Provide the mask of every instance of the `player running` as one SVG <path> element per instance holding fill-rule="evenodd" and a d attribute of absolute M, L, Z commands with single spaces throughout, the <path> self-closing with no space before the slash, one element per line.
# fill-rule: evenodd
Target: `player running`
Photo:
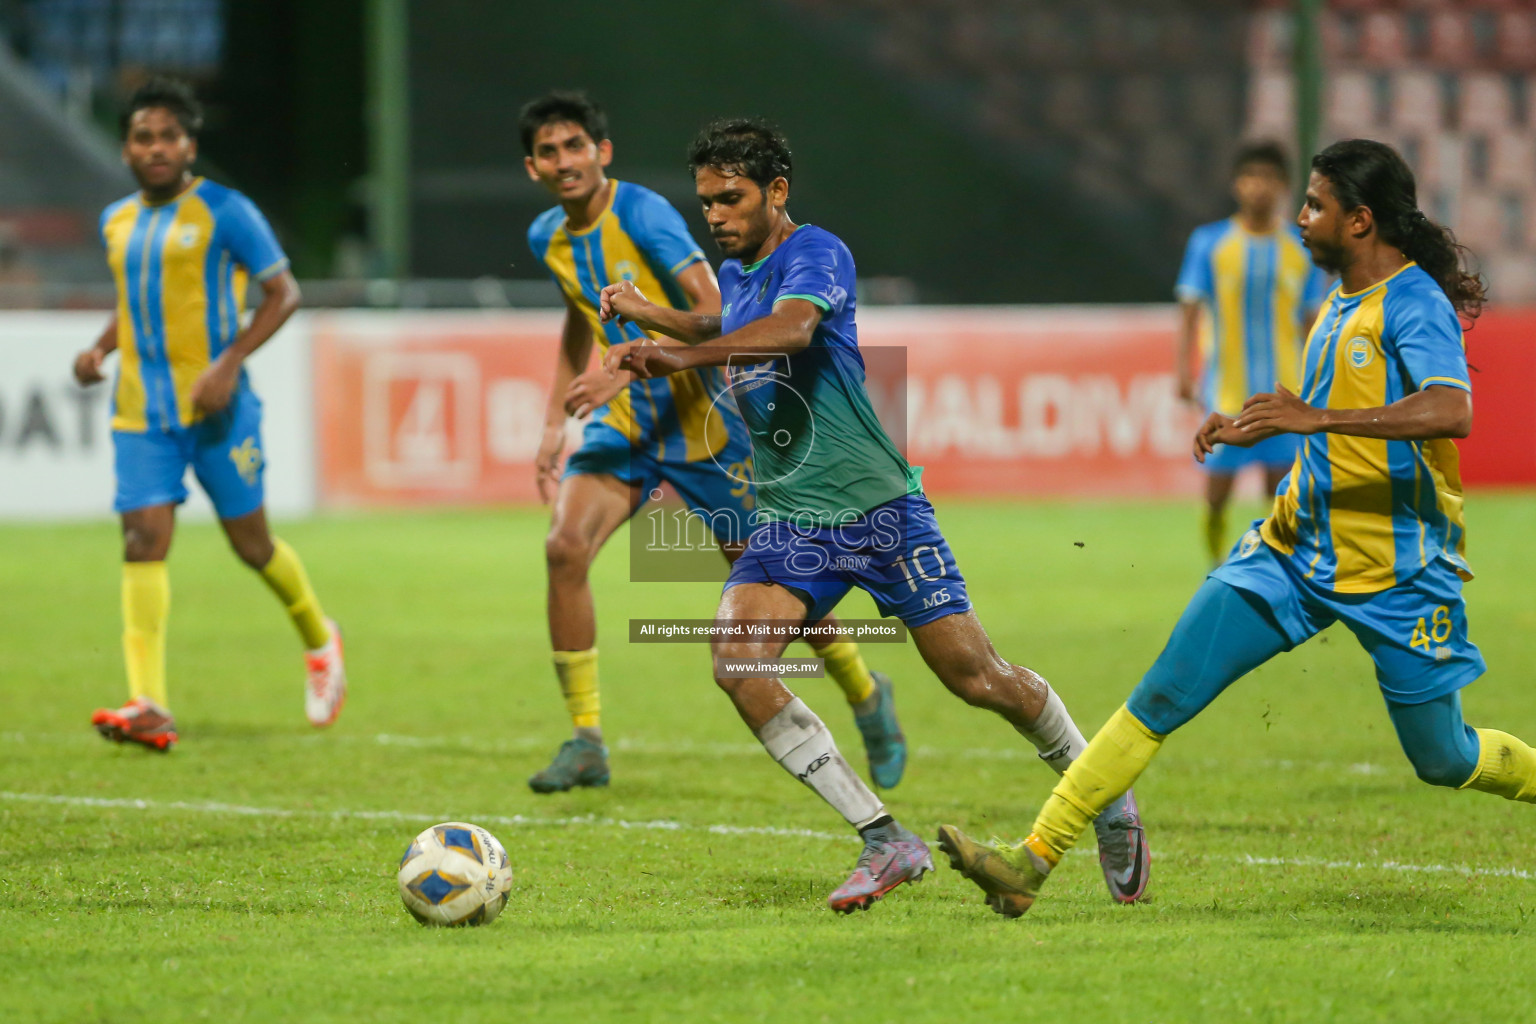
<path fill-rule="evenodd" d="M 608 784 L 610 772 L 600 724 L 595 612 L 587 573 L 603 545 L 664 480 L 708 523 L 725 555 L 734 560 L 744 545 L 753 506 L 752 457 L 745 429 L 718 368 L 704 367 L 660 380 L 638 381 L 588 365 L 594 337 L 603 348 L 647 335 L 637 326 L 601 322 L 597 306 L 600 289 L 614 281 L 629 280 L 671 308 L 717 316 L 721 299 L 713 272 L 679 213 L 661 196 L 640 186 L 606 177 L 613 150 L 602 109 L 581 93 L 553 92 L 524 106 L 519 123 L 529 176 L 560 201 L 529 228 L 529 244 L 560 286 L 568 309 L 536 467 L 540 497 L 555 502 L 546 547 L 549 623 L 555 671 L 574 729 L 573 738 L 564 742 L 549 766 L 528 779 L 533 791 L 544 793 Z M 894 788 L 903 775 L 906 753 L 889 677 L 868 669 L 855 642 L 817 640 L 813 646 L 854 711 L 876 785 Z M 556 478 L 567 418 L 591 412 L 581 445 Z"/>
<path fill-rule="evenodd" d="M 688 156 L 707 223 L 727 258 L 721 269 L 723 314 L 684 312 L 649 302 L 633 282 L 618 282 L 602 290 L 602 316 L 685 341 L 689 348 L 633 340 L 609 349 L 605 364 L 649 380 L 705 367 L 734 366 L 732 389 L 752 436 L 759 523 L 726 582 L 716 621 L 818 621 L 855 586 L 869 592 L 883 613 L 903 619 L 927 664 L 950 690 L 971 705 L 995 711 L 1037 747 L 1043 760 L 1059 773 L 1086 745 L 1061 700 L 1043 678 L 998 656 L 971 606 L 966 586 L 920 485 L 921 468 L 910 466 L 883 429 L 870 405 L 855 321 L 855 269 L 848 247 L 823 228 L 793 223 L 786 210 L 793 168 L 788 144 L 776 130 L 755 119 L 713 123 L 695 140 Z M 716 680 L 773 759 L 838 810 L 865 842 L 854 873 L 827 901 L 837 912 L 865 908 L 894 888 L 933 869 L 928 846 L 896 821 L 841 757 L 827 726 L 776 677 L 733 678 L 728 660 L 778 658 L 786 642 L 718 639 L 714 646 Z M 1104 873 L 1113 897 L 1126 903 L 1141 897 L 1147 883 L 1150 859 L 1134 797 L 1127 791 L 1096 822 Z"/>
<path fill-rule="evenodd" d="M 93 347 L 77 355 L 73 372 L 83 386 L 101 381 L 103 359 L 116 349 L 120 358 L 112 406 L 116 483 L 115 509 L 121 516 L 125 558 L 122 577 L 123 645 L 131 699 L 121 708 L 96 710 L 91 722 L 104 737 L 168 751 L 178 738 L 165 691 L 165 637 L 170 595 L 166 559 L 173 533 L 176 507 L 188 497 L 183 478 L 189 465 L 213 504 L 223 529 L 239 558 L 259 573 L 284 605 L 307 648 L 306 715 L 316 727 L 334 722 L 346 696 L 346 682 L 340 633 L 324 615 L 296 552 L 269 532 L 263 508 L 264 455 L 260 435 L 261 403 L 249 384 L 243 362 L 279 329 L 299 303 L 299 289 L 266 220 L 245 195 L 191 174 L 203 112 L 189 88 L 178 82 L 154 79 L 135 92 L 123 117 L 124 159 L 141 190 L 105 208 L 100 226 L 117 292 L 117 310 Z M 264 294 L 248 325 L 241 327 L 247 281 L 254 275 Z"/>
<path fill-rule="evenodd" d="M 1278 145 L 1268 142 L 1244 145 L 1233 163 L 1232 193 L 1239 208 L 1234 216 L 1198 227 L 1190 237 L 1175 290 L 1183 313 L 1177 364 L 1180 397 L 1210 413 L 1236 416 L 1247 396 L 1274 388 L 1276 381 L 1291 389 L 1298 387 L 1303 320 L 1310 321 L 1326 294 L 1329 276 L 1310 263 L 1296 227 L 1283 221 L 1289 192 L 1287 159 Z M 1211 565 L 1219 564 L 1229 549 L 1225 515 L 1236 474 L 1249 464 L 1263 467 L 1267 495 L 1273 495 L 1295 459 L 1297 438 L 1279 434 L 1249 447 L 1220 444 L 1204 464 L 1206 475 L 1205 537 Z M 1198 339 L 1201 356 L 1200 383 L 1195 381 L 1195 353 Z"/>
<path fill-rule="evenodd" d="M 1301 435 L 1300 454 L 1268 517 L 1256 524 L 1197 592 L 1152 668 L 1057 786 L 1024 842 L 1015 847 L 977 844 L 951 825 L 940 828 L 940 841 L 955 866 L 979 885 L 996 911 L 1014 917 L 1029 909 L 1046 877 L 1094 817 L 1133 784 L 1167 737 L 1244 674 L 1341 620 L 1370 652 L 1397 737 L 1420 779 L 1434 785 L 1484 791 L 1536 803 L 1536 751 L 1512 735 L 1465 725 L 1458 692 L 1484 672 L 1484 659 L 1469 639 L 1461 584 L 1472 577 L 1463 556 L 1462 501 L 1455 439 L 1469 433 L 1473 408 L 1459 314 L 1475 319 L 1485 292 L 1480 278 L 1463 270 L 1455 239 L 1417 209 L 1414 175 L 1394 150 L 1378 141 L 1352 140 L 1334 144 L 1315 157 L 1300 220 L 1303 238 L 1317 265 L 1342 275 L 1307 343 L 1301 396 L 1283 388 L 1249 397 L 1237 418 L 1213 413 L 1195 437 L 1196 458 L 1207 458 L 1219 444 L 1247 446 L 1284 434 Z"/>

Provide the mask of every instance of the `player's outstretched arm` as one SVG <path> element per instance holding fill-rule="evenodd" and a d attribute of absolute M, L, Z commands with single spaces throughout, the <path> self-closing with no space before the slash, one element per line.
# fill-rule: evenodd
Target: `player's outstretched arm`
<path fill-rule="evenodd" d="M 93 346 L 79 353 L 74 361 L 73 372 L 78 382 L 83 386 L 88 386 L 105 379 L 101 368 L 106 356 L 117 349 L 117 317 L 115 311 Z"/>
<path fill-rule="evenodd" d="M 603 287 L 599 299 L 599 317 L 604 324 L 616 320 L 622 323 L 633 323 L 650 333 L 662 334 L 689 344 L 696 344 L 719 336 L 721 331 L 721 316 L 673 309 L 651 303 L 631 281 L 621 281 Z M 716 310 L 719 302 L 717 293 L 714 303 Z"/>
<path fill-rule="evenodd" d="M 1389 440 L 1424 440 L 1467 437 L 1472 426 L 1472 403 L 1470 391 L 1451 385 L 1433 384 L 1390 405 L 1361 409 L 1314 408 L 1280 385 L 1275 393 L 1256 395 L 1248 399 L 1235 424 L 1238 430 L 1270 436 L 1276 433 L 1312 434 L 1322 432 Z"/>
<path fill-rule="evenodd" d="M 248 325 L 203 372 L 194 383 L 191 390 L 191 398 L 196 408 L 205 413 L 218 413 L 227 406 L 238 382 L 241 368 L 246 358 L 272 337 L 297 308 L 300 300 L 299 287 L 291 271 L 285 270 L 261 282 L 263 296 Z"/>
<path fill-rule="evenodd" d="M 777 303 L 769 315 L 753 321 L 735 331 L 689 347 L 663 346 L 641 342 L 632 342 L 610 348 L 605 357 L 605 367 L 611 372 L 629 368 L 641 379 L 665 375 L 691 368 L 726 365 L 741 356 L 757 363 L 776 356 L 796 354 L 809 346 L 821 317 L 821 308 L 805 299 L 787 299 Z"/>

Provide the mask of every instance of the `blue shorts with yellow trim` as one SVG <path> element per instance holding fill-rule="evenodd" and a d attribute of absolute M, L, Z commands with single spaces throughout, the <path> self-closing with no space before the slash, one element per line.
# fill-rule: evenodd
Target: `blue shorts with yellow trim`
<path fill-rule="evenodd" d="M 261 442 L 261 402 L 250 389 L 239 388 L 224 411 L 188 427 L 167 431 L 152 430 L 144 432 L 113 431 L 116 479 L 115 512 L 124 513 L 151 506 L 183 503 L 189 495 L 183 478 L 189 465 L 221 519 L 234 519 L 258 510 L 264 502 L 264 457 Z"/>
<path fill-rule="evenodd" d="M 691 462 L 661 461 L 649 449 L 633 445 L 625 435 L 605 423 L 593 420 L 584 427 L 581 446 L 568 458 L 562 477 L 583 474 L 609 475 L 643 491 L 636 512 L 662 482 L 670 483 L 691 511 L 701 516 L 721 543 L 743 543 L 753 530 L 752 512 L 755 507 L 755 490 L 751 480 L 751 447 L 743 431 L 732 431 L 728 442 L 714 458 Z"/>
<path fill-rule="evenodd" d="M 1272 470 L 1289 470 L 1293 464 L 1300 447 L 1300 436 L 1293 434 L 1279 434 L 1247 448 L 1233 445 L 1217 445 L 1202 464 L 1207 473 L 1222 475 L 1231 475 L 1250 465 L 1259 465 Z"/>
<path fill-rule="evenodd" d="M 1469 639 L 1461 577 L 1441 558 L 1415 575 L 1385 590 L 1367 594 L 1336 593 L 1303 577 L 1291 559 L 1273 550 L 1253 528 L 1244 535 L 1225 563 L 1210 573 L 1211 577 L 1260 598 L 1294 648 L 1338 620 L 1346 625 L 1374 660 L 1378 683 L 1385 697 L 1400 704 L 1424 703 L 1467 686 L 1487 670 L 1482 654 Z"/>
<path fill-rule="evenodd" d="M 808 623 L 824 619 L 854 586 L 871 594 L 882 616 L 896 616 L 911 629 L 972 608 L 965 583 L 926 496 L 918 492 L 877 506 L 851 523 L 822 527 L 772 521 L 758 526 L 745 551 L 733 564 L 724 589 L 748 583 L 772 583 L 796 592 L 806 602 Z"/>

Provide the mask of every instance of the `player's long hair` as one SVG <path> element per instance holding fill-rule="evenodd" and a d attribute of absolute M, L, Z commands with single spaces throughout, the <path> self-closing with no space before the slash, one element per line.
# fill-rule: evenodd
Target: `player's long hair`
<path fill-rule="evenodd" d="M 1445 226 L 1432 222 L 1418 207 L 1414 174 L 1395 149 L 1378 141 L 1354 139 L 1334 143 L 1312 158 L 1311 167 L 1330 182 L 1334 193 L 1346 211 L 1362 207 L 1371 209 L 1380 238 L 1416 263 L 1438 283 L 1462 318 L 1470 324 L 1479 314 L 1486 297 L 1486 284 L 1475 268 L 1475 257 Z"/>

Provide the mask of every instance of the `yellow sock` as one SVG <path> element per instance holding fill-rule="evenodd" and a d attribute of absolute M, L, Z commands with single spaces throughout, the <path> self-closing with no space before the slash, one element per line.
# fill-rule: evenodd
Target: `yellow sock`
<path fill-rule="evenodd" d="M 842 690 L 849 704 L 857 704 L 867 699 L 874 691 L 875 683 L 863 659 L 858 645 L 850 641 L 837 641 L 817 651 L 831 677 Z"/>
<path fill-rule="evenodd" d="M 553 660 L 566 706 L 574 727 L 578 729 L 600 729 L 600 700 L 597 669 L 597 648 L 573 652 L 553 651 Z"/>
<path fill-rule="evenodd" d="M 303 566 L 295 551 L 282 539 L 274 537 L 274 555 L 259 573 L 284 604 L 307 649 L 314 650 L 325 646 L 331 640 L 331 633 Z"/>
<path fill-rule="evenodd" d="M 1090 742 L 1083 754 L 1070 765 L 1037 817 L 1030 836 L 1024 841 L 1031 850 L 1054 866 L 1099 814 L 1131 787 L 1161 746 L 1163 738 L 1150 731 L 1122 705 Z"/>
<path fill-rule="evenodd" d="M 1495 730 L 1475 729 L 1480 743 L 1480 754 L 1477 767 L 1472 776 L 1460 788 L 1478 790 L 1495 794 L 1514 800 L 1536 803 L 1536 750 L 1514 736 Z"/>
<path fill-rule="evenodd" d="M 1225 560 L 1229 550 L 1226 531 L 1226 511 L 1215 512 L 1207 505 L 1204 522 L 1205 537 L 1211 562 L 1216 565 Z"/>
<path fill-rule="evenodd" d="M 165 561 L 124 563 L 122 579 L 123 649 L 131 698 L 145 697 L 167 708 L 165 674 L 165 627 L 170 601 L 169 577 Z"/>

